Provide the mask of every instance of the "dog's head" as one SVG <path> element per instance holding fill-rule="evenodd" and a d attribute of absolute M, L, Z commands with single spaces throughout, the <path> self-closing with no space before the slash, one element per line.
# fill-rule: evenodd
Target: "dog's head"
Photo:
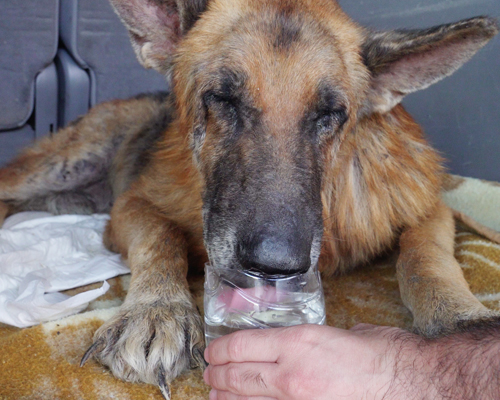
<path fill-rule="evenodd" d="M 427 87 L 455 71 L 491 38 L 498 30 L 495 20 L 481 17 L 424 30 L 398 31 L 375 33 L 363 29 L 350 20 L 333 0 L 110 0 L 128 28 L 137 56 L 144 66 L 154 68 L 170 78 L 177 105 L 178 126 L 189 136 L 194 158 L 205 184 L 203 200 L 205 242 L 212 264 L 224 266 L 234 266 L 276 274 L 288 274 L 305 271 L 318 260 L 323 232 L 322 190 L 324 170 L 331 167 L 346 135 L 352 135 L 359 120 L 377 113 L 388 113 L 407 94 Z"/>

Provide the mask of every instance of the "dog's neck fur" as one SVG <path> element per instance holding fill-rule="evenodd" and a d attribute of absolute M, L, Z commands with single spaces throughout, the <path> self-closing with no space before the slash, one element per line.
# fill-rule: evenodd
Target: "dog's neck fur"
<path fill-rule="evenodd" d="M 326 168 L 322 193 L 325 229 L 321 265 L 333 265 L 343 270 L 368 261 L 377 254 L 393 245 L 395 240 L 402 229 L 417 225 L 434 207 L 439 199 L 442 175 L 441 157 L 426 142 L 421 128 L 405 110 L 402 106 L 397 106 L 390 113 L 383 115 L 375 114 L 360 121 L 354 131 L 347 135 L 336 156 L 329 160 L 331 168 Z"/>

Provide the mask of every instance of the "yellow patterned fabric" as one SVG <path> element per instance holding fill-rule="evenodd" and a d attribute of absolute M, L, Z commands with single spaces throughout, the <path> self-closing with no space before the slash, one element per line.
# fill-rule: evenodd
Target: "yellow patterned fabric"
<path fill-rule="evenodd" d="M 0 399 L 135 399 L 162 399 L 160 391 L 152 385 L 127 383 L 114 378 L 106 368 L 91 360 L 83 367 L 79 367 L 81 357 L 91 343 L 94 331 L 115 312 L 123 300 L 127 290 L 130 276 L 122 276 L 109 281 L 111 288 L 106 295 L 90 304 L 86 312 L 60 320 L 29 328 L 21 329 L 0 325 Z M 349 328 L 360 322 L 411 328 L 411 315 L 401 302 L 394 266 L 396 254 L 374 264 L 342 276 L 323 278 L 327 308 L 327 324 L 343 328 Z M 493 309 L 500 309 L 500 245 L 493 242 L 465 227 L 457 229 L 455 254 L 461 265 L 473 292 L 485 305 Z M 174 381 L 171 388 L 173 400 L 188 400 L 207 399 L 209 390 L 204 384 L 198 369 L 186 373 Z M 198 305 L 202 310 L 203 292 L 203 276 L 191 277 L 191 287 Z M 455 191 L 459 184 L 457 180 L 448 190 Z M 75 289 L 67 293 L 74 294 L 83 289 Z"/>

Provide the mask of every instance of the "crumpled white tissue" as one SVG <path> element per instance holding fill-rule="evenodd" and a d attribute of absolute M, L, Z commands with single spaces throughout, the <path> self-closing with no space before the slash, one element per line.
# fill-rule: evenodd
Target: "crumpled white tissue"
<path fill-rule="evenodd" d="M 104 294 L 109 289 L 109 285 L 105 280 L 131 271 L 120 261 L 120 256 L 105 249 L 102 243 L 102 234 L 109 215 L 95 214 L 90 216 L 76 215 L 68 215 L 54 216 L 48 213 L 34 212 L 23 212 L 7 218 L 0 230 L 0 322 L 19 327 L 26 327 L 74 314 L 86 308 L 89 302 Z M 104 281 L 101 288 L 84 292 L 71 297 L 58 292 L 100 281 Z"/>

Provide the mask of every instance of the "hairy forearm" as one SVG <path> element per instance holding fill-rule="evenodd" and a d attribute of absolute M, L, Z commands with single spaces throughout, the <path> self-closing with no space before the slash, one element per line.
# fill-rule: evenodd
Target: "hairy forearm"
<path fill-rule="evenodd" d="M 500 320 L 497 319 L 474 324 L 463 328 L 463 332 L 436 339 L 423 339 L 411 334 L 398 334 L 394 339 L 395 366 L 394 378 L 384 398 L 388 400 L 399 400 L 403 399 L 420 400 L 428 399 L 479 400 L 496 400 L 500 398 Z"/>

